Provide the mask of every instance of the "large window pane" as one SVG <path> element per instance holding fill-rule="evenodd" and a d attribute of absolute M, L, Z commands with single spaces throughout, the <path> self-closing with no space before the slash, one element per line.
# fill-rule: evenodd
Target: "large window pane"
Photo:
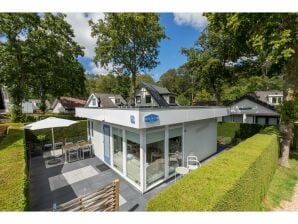
<path fill-rule="evenodd" d="M 122 134 L 122 130 L 117 128 L 112 128 L 113 140 L 113 164 L 115 168 L 122 172 L 123 172 L 123 145 L 122 143 L 123 139 Z"/>
<path fill-rule="evenodd" d="M 164 141 L 165 135 L 164 131 L 159 131 L 157 132 L 151 133 L 147 133 L 146 138 L 147 147 L 146 154 L 146 180 L 147 186 L 148 186 L 154 183 L 159 180 L 164 178 L 165 174 L 164 157 Z"/>
<path fill-rule="evenodd" d="M 174 129 L 170 129 L 169 132 L 169 175 L 175 173 L 175 168 L 182 165 L 182 128 L 176 128 Z"/>
<path fill-rule="evenodd" d="M 127 161 L 127 176 L 133 181 L 139 185 L 140 185 L 140 138 L 139 134 L 127 131 L 126 130 L 127 148 L 127 153 L 126 157 Z"/>

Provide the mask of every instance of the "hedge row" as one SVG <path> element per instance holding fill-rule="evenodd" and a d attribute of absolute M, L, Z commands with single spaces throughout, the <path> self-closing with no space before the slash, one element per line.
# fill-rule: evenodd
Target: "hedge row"
<path fill-rule="evenodd" d="M 56 128 L 54 128 L 54 132 L 55 142 L 62 141 L 62 142 L 66 140 L 66 141 L 81 140 L 86 140 L 87 138 L 87 122 L 88 121 L 84 120 L 83 121 L 79 121 L 79 122 L 68 127 Z M 43 143 L 47 142 L 51 143 L 52 139 L 52 134 L 51 129 L 40 129 L 42 130 L 26 131 L 26 142 L 38 143 L 42 142 Z"/>
<path fill-rule="evenodd" d="M 24 147 L 24 132 L 21 128 L 24 124 L 11 124 L 8 130 L 8 134 L 4 137 L 0 143 L 0 211 L 22 211 L 28 209 L 28 178 L 26 164 L 26 153 Z"/>
<path fill-rule="evenodd" d="M 24 114 L 24 117 L 23 122 L 32 122 L 37 121 L 50 117 L 56 117 L 65 119 L 76 120 L 84 120 L 84 119 L 77 117 L 74 116 L 74 113 L 48 113 L 42 114 L 36 113 L 34 114 Z"/>
<path fill-rule="evenodd" d="M 245 123 L 229 122 L 219 122 L 217 128 L 217 130 L 218 140 L 230 143 L 232 142 L 237 143 L 250 137 L 254 135 L 264 128 L 268 127 L 268 125 L 252 124 Z"/>
<path fill-rule="evenodd" d="M 255 135 L 220 155 L 198 169 L 188 174 L 155 197 L 150 200 L 147 205 L 147 211 L 255 211 L 260 210 L 261 201 L 265 195 L 278 163 L 278 155 L 279 147 L 276 127 L 269 127 L 264 132 Z"/>

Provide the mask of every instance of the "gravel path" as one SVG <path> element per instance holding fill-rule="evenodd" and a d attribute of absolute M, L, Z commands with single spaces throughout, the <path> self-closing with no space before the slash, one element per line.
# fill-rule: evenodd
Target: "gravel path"
<path fill-rule="evenodd" d="M 298 183 L 297 183 L 294 190 L 294 194 L 291 201 L 285 201 L 281 203 L 281 206 L 273 210 L 276 211 L 298 211 Z"/>

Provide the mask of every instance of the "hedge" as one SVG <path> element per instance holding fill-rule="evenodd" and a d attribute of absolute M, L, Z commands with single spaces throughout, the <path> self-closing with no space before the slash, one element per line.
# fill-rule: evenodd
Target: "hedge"
<path fill-rule="evenodd" d="M 278 163 L 278 155 L 279 147 L 276 127 L 270 127 L 264 131 L 244 141 L 210 161 L 197 170 L 193 171 L 182 178 L 162 192 L 153 198 L 149 200 L 146 209 L 148 211 L 256 211 L 261 209 L 261 202 L 265 195 Z"/>
<path fill-rule="evenodd" d="M 268 125 L 252 124 L 247 123 L 227 122 L 219 122 L 217 128 L 218 138 L 219 142 L 228 142 L 228 143 L 232 142 L 237 143 L 250 137 L 254 135 L 264 128 L 268 127 Z"/>
<path fill-rule="evenodd" d="M 84 139 L 85 141 L 87 138 L 87 122 L 86 120 L 82 120 L 77 123 L 72 125 L 68 127 L 56 128 L 54 128 L 54 132 L 55 142 L 62 141 L 62 142 L 66 139 L 67 141 L 80 140 Z M 31 131 L 26 131 L 26 142 L 30 141 L 33 143 L 38 143 L 41 141 L 42 143 L 49 142 L 49 144 L 52 140 L 52 134 L 51 129 L 43 129 L 39 130 Z"/>
<path fill-rule="evenodd" d="M 24 124 L 10 124 L 9 126 L 8 133 L 2 140 L 0 143 L 0 211 L 19 211 L 28 210 L 28 179 L 26 163 L 26 153 L 24 147 L 24 132 L 21 128 Z"/>

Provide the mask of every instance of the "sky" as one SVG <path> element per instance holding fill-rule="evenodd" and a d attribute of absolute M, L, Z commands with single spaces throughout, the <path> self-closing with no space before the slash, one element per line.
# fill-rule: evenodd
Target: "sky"
<path fill-rule="evenodd" d="M 146 71 L 147 74 L 151 74 L 155 81 L 158 81 L 160 76 L 169 69 L 173 68 L 177 68 L 181 65 L 186 62 L 186 57 L 181 54 L 181 48 L 186 47 L 192 47 L 202 31 L 207 25 L 207 18 L 202 16 L 202 13 L 162 13 L 160 16 L 160 23 L 165 29 L 165 33 L 170 38 L 160 41 L 160 52 L 158 57 L 159 65 L 155 68 L 149 71 Z M 106 68 L 98 67 L 91 61 L 95 54 L 94 49 L 96 45 L 96 39 L 91 37 L 91 29 L 88 24 L 88 22 L 91 18 L 94 22 L 104 17 L 104 13 L 66 13 L 67 17 L 66 18 L 67 22 L 71 24 L 74 30 L 75 40 L 84 48 L 85 56 L 79 58 L 80 63 L 84 66 L 86 73 L 96 74 L 100 74 L 104 75 L 108 73 L 109 67 L 111 70 L 111 65 Z"/>

